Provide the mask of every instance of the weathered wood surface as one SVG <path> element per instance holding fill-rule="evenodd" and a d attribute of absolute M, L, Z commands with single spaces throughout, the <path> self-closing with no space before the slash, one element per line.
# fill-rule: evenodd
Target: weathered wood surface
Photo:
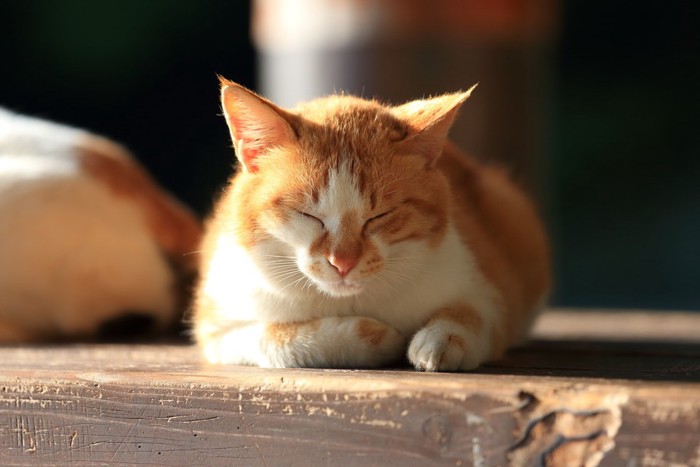
<path fill-rule="evenodd" d="M 273 370 L 239 367 L 214 367 L 202 363 L 195 349 L 185 344 L 123 345 L 69 345 L 37 347 L 0 348 L 0 465 L 30 464 L 264 465 L 479 465 L 596 465 L 613 466 L 700 465 L 700 315 L 673 315 L 687 334 L 682 343 L 676 343 L 672 332 L 663 336 L 658 331 L 671 315 L 580 315 L 572 329 L 560 324 L 565 314 L 549 315 L 536 329 L 535 341 L 510 353 L 505 359 L 468 374 L 423 374 L 404 369 L 389 371 L 309 370 Z M 623 342 L 605 333 L 617 322 Z M 592 329 L 575 340 L 564 340 L 575 330 Z M 606 319 L 605 330 L 595 334 L 596 324 Z"/>

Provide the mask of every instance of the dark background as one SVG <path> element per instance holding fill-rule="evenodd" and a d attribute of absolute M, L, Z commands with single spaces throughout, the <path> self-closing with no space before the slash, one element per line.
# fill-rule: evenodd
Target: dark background
<path fill-rule="evenodd" d="M 553 301 L 555 305 L 700 310 L 700 133 L 697 128 L 700 100 L 700 2 L 570 0 L 563 3 L 560 31 L 551 53 L 552 79 L 544 179 L 544 208 L 555 246 L 556 292 Z M 0 104 L 13 110 L 83 127 L 128 145 L 165 186 L 203 215 L 230 173 L 234 158 L 224 121 L 219 114 L 217 73 L 255 89 L 256 58 L 249 36 L 250 7 L 247 2 L 88 1 L 7 0 L 0 3 L 0 57 Z"/>
<path fill-rule="evenodd" d="M 247 1 L 167 1 L 17 0 L 0 2 L 0 45 L 4 69 L 0 74 L 0 104 L 12 110 L 85 128 L 116 140 L 129 147 L 162 183 L 200 213 L 206 213 L 216 192 L 230 174 L 234 157 L 225 123 L 220 114 L 217 73 L 250 87 L 255 87 L 255 58 L 248 31 L 250 11 Z"/>

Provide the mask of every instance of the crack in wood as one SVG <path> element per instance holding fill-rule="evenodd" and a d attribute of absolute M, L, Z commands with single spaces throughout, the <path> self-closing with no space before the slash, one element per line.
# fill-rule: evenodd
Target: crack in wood
<path fill-rule="evenodd" d="M 601 395 L 579 388 L 574 387 L 555 392 L 536 395 L 528 392 L 520 392 L 519 397 L 522 402 L 515 416 L 519 426 L 519 435 L 514 443 L 508 448 L 507 458 L 511 466 L 534 465 L 540 467 L 564 465 L 576 465 L 588 467 L 596 467 L 607 452 L 615 446 L 614 440 L 621 424 L 620 405 L 626 402 L 626 396 L 621 394 L 611 397 L 610 394 Z"/>
<path fill-rule="evenodd" d="M 607 434 L 606 430 L 602 429 L 595 432 L 578 436 L 566 437 L 561 435 L 555 439 L 550 448 L 545 450 L 539 460 L 538 466 L 561 465 L 569 465 L 568 459 L 559 459 L 562 448 L 569 448 L 572 444 L 567 445 L 567 443 L 578 443 L 585 442 L 587 447 L 589 443 L 594 445 L 607 440 Z M 578 455 L 575 457 L 584 458 L 588 458 L 588 455 Z M 600 446 L 595 449 L 596 453 L 600 453 L 601 448 Z M 584 465 L 591 465 L 588 461 Z"/>
<path fill-rule="evenodd" d="M 603 415 L 607 413 L 607 411 L 596 410 L 588 411 L 573 411 L 565 408 L 560 410 L 546 413 L 540 416 L 532 418 L 528 421 L 519 439 L 514 442 L 509 448 L 509 451 L 513 451 L 522 447 L 527 444 L 532 436 L 532 433 L 535 428 L 539 428 L 541 424 L 552 425 L 552 418 L 555 418 L 559 414 L 567 414 L 578 417 L 594 417 Z"/>

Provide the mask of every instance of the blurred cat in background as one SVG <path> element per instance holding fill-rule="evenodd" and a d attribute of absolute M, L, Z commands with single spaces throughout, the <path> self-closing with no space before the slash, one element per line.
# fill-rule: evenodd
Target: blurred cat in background
<path fill-rule="evenodd" d="M 185 282 L 195 274 L 196 260 L 190 253 L 196 251 L 201 232 L 200 224 L 191 212 L 161 188 L 124 148 L 113 142 L 85 131 L 16 114 L 0 108 L 0 344 L 62 338 L 87 338 L 113 331 L 123 319 L 133 318 L 140 328 L 164 329 L 179 320 L 187 292 Z"/>

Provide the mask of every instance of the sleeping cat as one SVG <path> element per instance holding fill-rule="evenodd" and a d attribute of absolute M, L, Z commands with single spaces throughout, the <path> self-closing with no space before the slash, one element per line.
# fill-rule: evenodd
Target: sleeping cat
<path fill-rule="evenodd" d="M 177 321 L 182 307 L 181 278 L 194 275 L 196 258 L 185 254 L 196 250 L 201 234 L 200 224 L 191 212 L 160 188 L 124 148 L 108 140 L 80 130 L 0 110 L 0 343 L 21 342 L 60 338 L 92 337 L 100 331 L 110 334 L 121 318 L 135 316 L 134 323 L 152 324 L 161 329 Z"/>
<path fill-rule="evenodd" d="M 393 107 L 347 95 L 330 96 L 302 104 L 292 110 L 284 110 L 239 85 L 222 79 L 222 105 L 240 166 L 214 210 L 203 240 L 201 275 L 194 306 L 194 332 L 197 340 L 209 362 L 277 367 L 377 367 L 397 361 L 406 355 L 416 369 L 428 371 L 470 370 L 502 354 L 507 347 L 523 338 L 548 294 L 550 279 L 548 244 L 532 205 L 501 170 L 481 165 L 459 152 L 446 138 L 454 118 L 471 91 L 449 94 Z"/>

